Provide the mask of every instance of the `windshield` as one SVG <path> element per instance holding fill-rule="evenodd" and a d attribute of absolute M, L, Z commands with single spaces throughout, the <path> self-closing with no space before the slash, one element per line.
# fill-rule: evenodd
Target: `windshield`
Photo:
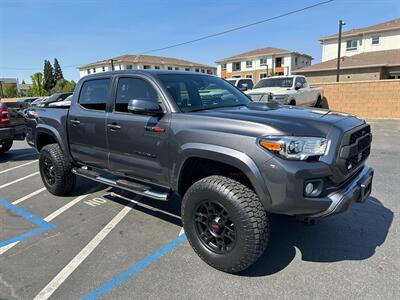
<path fill-rule="evenodd" d="M 247 105 L 251 100 L 237 89 L 227 82 L 218 77 L 212 76 L 185 74 L 160 74 L 158 76 L 163 84 L 167 89 L 172 97 L 179 107 L 182 112 L 187 112 L 210 109 L 222 107 L 231 107 L 243 105 Z"/>
<path fill-rule="evenodd" d="M 263 79 L 256 84 L 253 89 L 269 87 L 274 87 L 291 88 L 293 84 L 293 78 L 291 77 L 287 78 L 273 78 Z"/>

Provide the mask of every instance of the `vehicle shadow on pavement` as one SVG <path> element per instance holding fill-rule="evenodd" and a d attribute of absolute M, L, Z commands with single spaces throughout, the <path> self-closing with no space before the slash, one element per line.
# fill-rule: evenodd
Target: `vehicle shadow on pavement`
<path fill-rule="evenodd" d="M 347 212 L 320 220 L 314 225 L 306 225 L 297 221 L 293 218 L 284 216 L 271 215 L 271 236 L 269 244 L 264 254 L 253 266 L 238 275 L 245 276 L 266 276 L 279 272 L 288 266 L 296 255 L 295 247 L 299 250 L 302 261 L 328 263 L 349 260 L 364 260 L 374 255 L 376 248 L 384 243 L 393 219 L 393 212 L 383 206 L 375 197 L 370 197 L 365 204 L 354 204 Z"/>
<path fill-rule="evenodd" d="M 27 148 L 23 149 L 17 149 L 11 150 L 1 155 L 0 159 L 0 163 L 15 161 L 13 162 L 22 161 L 37 159 L 38 157 L 38 153 L 34 150 L 30 148 Z"/>

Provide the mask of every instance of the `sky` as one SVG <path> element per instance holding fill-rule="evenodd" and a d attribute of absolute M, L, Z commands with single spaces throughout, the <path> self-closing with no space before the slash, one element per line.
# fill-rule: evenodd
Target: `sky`
<path fill-rule="evenodd" d="M 78 81 L 79 72 L 76 66 L 125 54 L 135 54 L 208 35 L 278 15 L 323 1 L 324 0 L 283 0 L 279 1 L 257 0 L 138 0 L 0 0 L 0 78 L 11 77 L 31 82 L 30 75 L 37 71 L 43 71 L 43 60 L 58 58 L 66 79 Z M 322 49 L 318 40 L 324 36 L 336 33 L 339 19 L 347 21 L 344 30 L 372 25 L 400 17 L 400 0 L 336 0 L 330 3 L 299 13 L 216 37 L 190 44 L 154 53 L 151 55 L 169 56 L 212 65 L 219 59 L 263 47 L 276 47 L 306 53 L 314 58 L 313 63 L 320 63 Z"/>

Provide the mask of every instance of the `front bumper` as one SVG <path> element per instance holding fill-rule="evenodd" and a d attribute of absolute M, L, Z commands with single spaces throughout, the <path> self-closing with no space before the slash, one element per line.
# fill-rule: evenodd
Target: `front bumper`
<path fill-rule="evenodd" d="M 346 210 L 355 202 L 363 203 L 367 199 L 371 192 L 374 170 L 368 166 L 364 166 L 362 170 L 347 184 L 345 188 L 341 189 L 330 194 L 325 197 L 324 201 L 330 202 L 329 207 L 325 210 L 319 213 L 312 215 L 307 217 L 314 218 L 319 218 L 342 212 Z"/>

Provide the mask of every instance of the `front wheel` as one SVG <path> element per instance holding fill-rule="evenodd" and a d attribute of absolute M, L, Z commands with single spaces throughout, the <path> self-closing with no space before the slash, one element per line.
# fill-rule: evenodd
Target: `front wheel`
<path fill-rule="evenodd" d="M 40 152 L 39 163 L 39 167 L 42 180 L 45 186 L 49 192 L 55 195 L 60 196 L 65 195 L 69 193 L 74 189 L 76 181 L 76 175 L 72 173 L 72 166 L 60 148 L 58 144 L 50 144 L 43 147 Z"/>
<path fill-rule="evenodd" d="M 9 139 L 0 140 L 0 154 L 2 154 L 6 152 L 11 149 L 11 148 L 13 144 L 13 139 L 11 139 L 7 138 Z"/>
<path fill-rule="evenodd" d="M 246 186 L 232 179 L 221 176 L 211 176 L 200 180 L 192 185 L 185 194 L 182 205 L 182 217 L 184 229 L 189 242 L 194 250 L 206 263 L 219 270 L 230 273 L 237 273 L 251 266 L 264 252 L 269 238 L 269 226 L 266 212 L 256 194 Z"/>

